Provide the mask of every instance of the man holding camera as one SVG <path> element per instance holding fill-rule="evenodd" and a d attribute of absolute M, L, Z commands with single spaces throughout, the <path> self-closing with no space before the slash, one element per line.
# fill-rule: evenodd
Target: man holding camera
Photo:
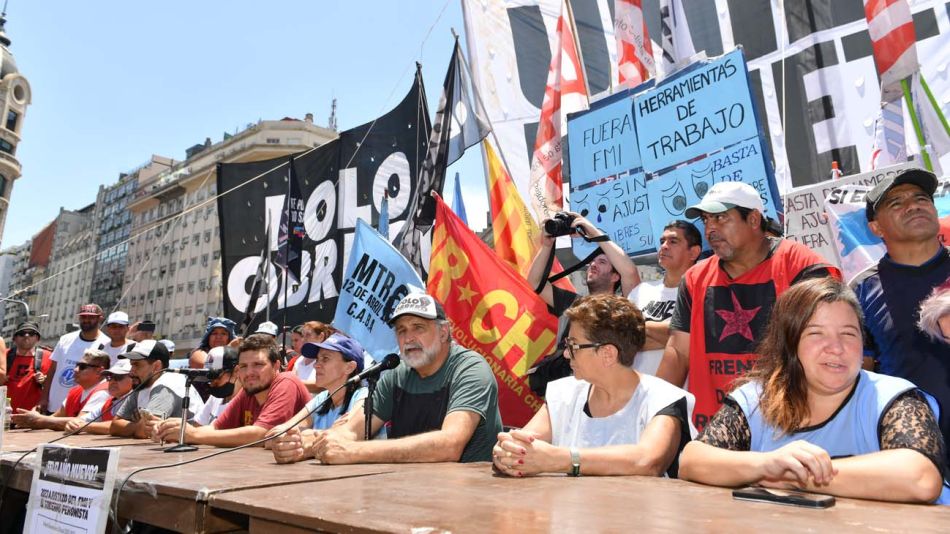
<path fill-rule="evenodd" d="M 626 296 L 641 283 L 637 267 L 621 247 L 614 243 L 600 230 L 584 217 L 574 212 L 560 212 L 552 218 L 543 221 L 541 246 L 532 263 L 527 279 L 531 286 L 537 288 L 547 274 L 549 257 L 554 253 L 555 240 L 559 236 L 577 233 L 598 244 L 600 252 L 592 260 L 587 269 L 586 282 L 589 294 L 613 294 L 619 289 Z M 557 348 L 555 353 L 543 359 L 529 371 L 529 384 L 532 390 L 541 396 L 545 395 L 547 382 L 571 375 L 570 364 L 563 356 L 561 341 L 568 331 L 569 323 L 563 314 L 579 295 L 546 282 L 539 294 L 554 315 L 559 318 Z"/>

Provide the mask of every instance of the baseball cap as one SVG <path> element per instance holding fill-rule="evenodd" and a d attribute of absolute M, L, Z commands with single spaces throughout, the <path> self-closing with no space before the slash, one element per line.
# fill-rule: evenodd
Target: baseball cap
<path fill-rule="evenodd" d="M 168 339 L 162 339 L 158 341 L 163 344 L 168 350 L 170 354 L 174 353 L 176 346 L 175 344 L 172 340 Z"/>
<path fill-rule="evenodd" d="M 100 306 L 91 302 L 90 304 L 85 304 L 80 306 L 78 313 L 79 316 L 87 315 L 91 315 L 102 316 L 103 312 Z"/>
<path fill-rule="evenodd" d="M 916 185 L 929 195 L 932 199 L 937 187 L 938 183 L 936 176 L 932 173 L 923 169 L 917 168 L 911 168 L 892 176 L 888 176 L 881 180 L 866 196 L 866 217 L 868 221 L 874 221 L 876 214 L 876 210 L 880 203 L 891 189 L 902 184 L 911 184 Z"/>
<path fill-rule="evenodd" d="M 105 324 L 107 325 L 111 324 L 128 325 L 129 323 L 129 318 L 127 312 L 117 311 L 110 314 L 107 319 Z"/>
<path fill-rule="evenodd" d="M 217 376 L 226 371 L 231 371 L 236 368 L 239 362 L 239 354 L 237 348 L 226 346 L 212 348 L 208 353 L 204 368 L 214 371 L 212 378 Z"/>
<path fill-rule="evenodd" d="M 748 184 L 741 182 L 718 182 L 711 187 L 699 203 L 686 209 L 685 216 L 690 219 L 696 219 L 703 213 L 722 213 L 732 208 L 739 207 L 757 210 L 764 215 L 764 205 L 757 190 Z"/>
<path fill-rule="evenodd" d="M 359 342 L 340 333 L 334 333 L 322 342 L 318 343 L 309 342 L 304 344 L 301 349 L 301 355 L 307 358 L 316 358 L 321 348 L 338 352 L 343 356 L 344 360 L 354 361 L 357 365 L 357 372 L 362 372 L 364 365 L 363 348 Z"/>
<path fill-rule="evenodd" d="M 144 320 L 139 323 L 137 329 L 143 332 L 155 332 L 156 326 L 154 322 L 150 320 Z"/>
<path fill-rule="evenodd" d="M 427 319 L 434 320 L 441 320 L 446 318 L 444 309 L 440 303 L 428 294 L 413 293 L 408 295 L 401 300 L 394 310 L 388 322 L 391 327 L 398 317 L 405 315 L 413 315 Z"/>
<path fill-rule="evenodd" d="M 168 362 L 170 357 L 167 347 L 156 340 L 151 339 L 144 340 L 136 344 L 131 351 L 120 354 L 118 358 L 125 358 L 131 360 L 160 360 L 163 364 L 163 368 L 168 366 Z"/>
<path fill-rule="evenodd" d="M 131 370 L 131 363 L 129 359 L 122 358 L 117 360 L 108 370 L 103 371 L 102 375 L 128 375 Z"/>
<path fill-rule="evenodd" d="M 267 334 L 276 337 L 278 332 L 278 326 L 274 323 L 269 321 L 265 321 L 259 325 L 257 329 L 254 333 L 257 334 Z"/>
<path fill-rule="evenodd" d="M 15 336 L 25 332 L 33 332 L 40 336 L 40 332 L 37 323 L 26 321 L 28 322 L 23 322 L 18 325 L 13 335 Z"/>

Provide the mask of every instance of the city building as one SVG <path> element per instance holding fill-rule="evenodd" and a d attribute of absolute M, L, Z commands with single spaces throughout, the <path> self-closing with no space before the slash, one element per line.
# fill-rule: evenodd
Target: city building
<path fill-rule="evenodd" d="M 96 201 L 93 229 L 96 242 L 96 254 L 93 261 L 91 288 L 89 300 L 98 304 L 107 312 L 113 311 L 121 296 L 127 261 L 128 245 L 127 241 L 132 231 L 132 214 L 126 207 L 132 201 L 140 181 L 146 182 L 162 172 L 171 168 L 175 161 L 169 158 L 153 155 L 148 162 L 126 173 L 121 173 L 117 182 L 111 185 L 100 186 Z"/>
<path fill-rule="evenodd" d="M 40 327 L 43 342 L 54 343 L 76 323 L 76 315 L 78 308 L 89 300 L 94 255 L 96 250 L 93 229 L 93 215 L 96 204 L 91 204 L 79 210 L 73 211 L 61 208 L 59 213 L 50 226 L 53 230 L 44 270 L 34 266 L 32 286 L 28 296 L 31 310 Z M 38 249 L 38 239 L 34 238 L 34 254 Z"/>
<path fill-rule="evenodd" d="M 240 162 L 264 160 L 299 152 L 325 143 L 337 137 L 334 131 L 313 124 L 312 114 L 308 114 L 304 120 L 288 119 L 260 122 L 213 145 L 209 139 L 188 149 L 184 161 L 149 179 L 138 178 L 139 187 L 128 207 L 132 214 L 132 231 L 123 286 L 124 295 L 117 306 L 128 312 L 132 321 L 149 319 L 157 323 L 157 337 L 169 338 L 175 342 L 179 356 L 198 346 L 208 317 L 223 314 L 220 244 L 216 199 L 216 163 L 221 162 Z"/>
<path fill-rule="evenodd" d="M 2 238 L 3 231 L 11 197 L 14 181 L 21 176 L 21 166 L 15 155 L 17 146 L 20 141 L 24 116 L 31 101 L 31 90 L 28 81 L 18 70 L 13 56 L 9 50 L 11 43 L 5 32 L 5 18 L 0 15 L 0 238 Z"/>
<path fill-rule="evenodd" d="M 8 248 L 0 252 L 0 297 L 11 298 L 11 293 L 20 287 L 16 283 L 22 283 L 22 274 L 26 271 L 30 256 L 31 248 L 31 240 L 21 245 Z M 18 309 L 22 311 L 22 304 L 8 301 L 0 301 L 0 335 L 9 339 L 17 323 L 9 324 L 15 316 L 19 318 Z M 8 315 L 7 308 L 11 309 Z"/>

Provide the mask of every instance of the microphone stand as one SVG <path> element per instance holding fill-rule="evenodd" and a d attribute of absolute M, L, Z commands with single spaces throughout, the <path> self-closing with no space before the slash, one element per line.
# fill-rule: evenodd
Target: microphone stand
<path fill-rule="evenodd" d="M 366 378 L 367 386 L 367 395 L 364 401 L 364 440 L 372 440 L 372 419 L 374 410 L 373 401 L 373 397 L 379 376 L 379 373 Z"/>
<path fill-rule="evenodd" d="M 190 404 L 190 390 L 194 377 L 190 374 L 186 374 L 185 391 L 182 401 L 181 423 L 180 428 L 179 441 L 177 445 L 163 449 L 163 453 L 178 452 L 190 452 L 197 451 L 198 447 L 191 445 L 185 443 L 185 427 L 187 424 L 188 409 Z"/>

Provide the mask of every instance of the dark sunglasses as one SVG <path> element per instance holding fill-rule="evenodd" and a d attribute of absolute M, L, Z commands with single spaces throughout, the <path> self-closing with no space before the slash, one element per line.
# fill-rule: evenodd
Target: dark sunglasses
<path fill-rule="evenodd" d="M 97 365 L 85 363 L 83 362 L 78 362 L 75 367 L 80 371 L 82 371 L 88 368 L 96 368 L 100 369 L 103 367 Z"/>
<path fill-rule="evenodd" d="M 111 375 L 105 375 L 103 378 L 107 381 L 121 381 L 121 380 L 129 378 L 129 375 L 125 374 L 118 375 L 114 375 L 110 374 Z"/>
<path fill-rule="evenodd" d="M 31 337 L 34 336 L 39 337 L 39 334 L 35 332 L 31 331 L 23 331 L 15 334 L 15 336 Z"/>

